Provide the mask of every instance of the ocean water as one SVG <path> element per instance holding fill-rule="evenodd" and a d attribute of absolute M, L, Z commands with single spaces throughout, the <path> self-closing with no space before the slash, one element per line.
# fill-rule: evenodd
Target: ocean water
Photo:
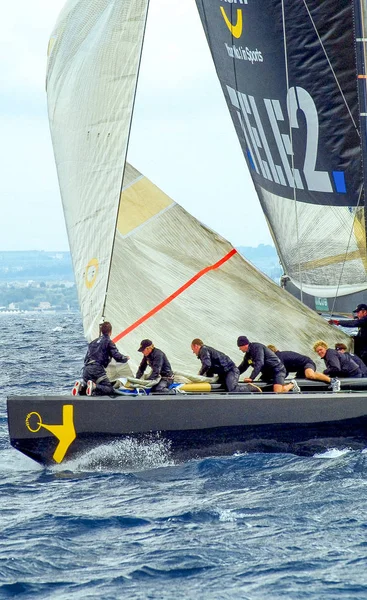
<path fill-rule="evenodd" d="M 69 393 L 74 379 L 79 373 L 86 347 L 78 315 L 30 315 L 0 315 L 1 341 L 0 470 L 0 598 L 75 599 L 241 599 L 252 600 L 279 599 L 367 599 L 367 451 L 331 448 L 319 455 L 301 457 L 288 454 L 246 454 L 175 462 L 163 442 L 149 443 L 118 442 L 100 447 L 74 461 L 45 470 L 9 446 L 5 400 L 9 394 Z"/>

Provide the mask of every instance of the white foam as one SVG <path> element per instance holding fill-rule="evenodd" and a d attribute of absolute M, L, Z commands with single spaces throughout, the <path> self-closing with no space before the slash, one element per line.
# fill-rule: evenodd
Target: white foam
<path fill-rule="evenodd" d="M 102 444 L 80 455 L 76 458 L 64 461 L 59 465 L 52 467 L 52 470 L 58 471 L 63 470 L 77 471 L 130 472 L 138 471 L 165 466 L 171 466 L 175 464 L 170 455 L 170 446 L 168 440 L 158 439 L 149 439 L 141 441 L 131 438 L 125 438 L 121 440 L 115 440 L 105 444 Z"/>
<path fill-rule="evenodd" d="M 326 459 L 333 458 L 338 458 L 352 451 L 350 448 L 346 448 L 342 449 L 331 448 L 321 453 L 317 453 L 312 457 L 317 458 L 328 458 Z"/>

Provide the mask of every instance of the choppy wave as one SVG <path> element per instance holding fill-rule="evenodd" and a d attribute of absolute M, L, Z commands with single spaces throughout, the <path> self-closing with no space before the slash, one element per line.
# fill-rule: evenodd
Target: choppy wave
<path fill-rule="evenodd" d="M 2 383 L 3 395 L 0 406 L 1 498 L 0 527 L 0 598 L 75 599 L 192 599 L 306 600 L 364 599 L 367 594 L 367 582 L 365 577 L 367 449 L 333 448 L 331 444 L 322 452 L 304 458 L 290 454 L 253 452 L 173 462 L 168 443 L 156 436 L 141 442 L 132 439 L 106 444 L 51 469 L 44 469 L 9 447 L 4 397 L 24 389 L 29 394 L 66 392 L 77 375 L 85 352 L 81 323 L 72 315 L 24 315 L 2 317 L 4 342 L 0 350 L 3 367 Z"/>

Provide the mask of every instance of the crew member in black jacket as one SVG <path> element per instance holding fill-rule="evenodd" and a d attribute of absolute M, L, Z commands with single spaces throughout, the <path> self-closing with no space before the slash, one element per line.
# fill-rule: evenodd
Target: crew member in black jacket
<path fill-rule="evenodd" d="M 333 391 L 340 391 L 340 383 L 336 378 L 332 379 L 327 375 L 316 371 L 316 366 L 310 357 L 298 353 L 293 351 L 279 351 L 274 345 L 268 345 L 268 348 L 274 352 L 279 357 L 286 369 L 287 374 L 295 372 L 296 374 L 296 378 L 301 378 L 305 377 L 307 379 L 326 382 L 330 384 Z"/>
<path fill-rule="evenodd" d="M 229 392 L 236 391 L 239 377 L 239 371 L 234 362 L 225 354 L 209 346 L 205 345 L 201 339 L 195 338 L 190 345 L 193 352 L 202 363 L 199 373 L 199 375 L 210 377 L 218 375 L 220 384 Z"/>
<path fill-rule="evenodd" d="M 354 346 L 355 354 L 361 358 L 367 366 L 367 304 L 362 303 L 357 306 L 353 313 L 356 313 L 357 318 L 350 320 L 345 320 L 333 319 L 329 320 L 330 324 L 338 325 L 349 328 L 358 328 L 358 334 L 354 338 Z"/>
<path fill-rule="evenodd" d="M 332 377 L 358 378 L 362 377 L 362 373 L 359 367 L 352 358 L 333 349 L 328 348 L 326 342 L 319 340 L 314 344 L 313 349 L 325 362 L 327 368 L 323 372 Z"/>
<path fill-rule="evenodd" d="M 143 353 L 144 356 L 140 364 L 136 374 L 136 378 L 140 379 L 143 375 L 148 365 L 151 369 L 151 372 L 147 378 L 149 380 L 155 380 L 160 378 L 160 381 L 156 384 L 152 386 L 151 391 L 154 393 L 166 393 L 169 386 L 173 381 L 174 377 L 170 364 L 164 352 L 154 346 L 153 342 L 148 339 L 142 340 L 138 351 Z"/>
<path fill-rule="evenodd" d="M 83 378 L 83 382 L 77 381 L 72 391 L 72 395 L 80 394 L 85 396 L 85 392 L 89 396 L 114 395 L 115 391 L 112 384 L 107 376 L 106 369 L 112 358 L 121 363 L 125 363 L 131 358 L 121 354 L 110 337 L 112 332 L 112 327 L 110 322 L 104 322 L 100 327 L 100 336 L 94 340 L 89 344 L 87 353 L 84 360 Z"/>
<path fill-rule="evenodd" d="M 336 343 L 334 348 L 345 356 L 349 356 L 359 367 L 362 373 L 362 377 L 367 377 L 367 367 L 360 357 L 347 351 L 348 350 L 346 345 L 342 343 Z"/>
<path fill-rule="evenodd" d="M 276 393 L 284 393 L 292 390 L 297 393 L 301 390 L 295 380 L 285 385 L 284 381 L 286 376 L 286 369 L 278 356 L 271 350 L 262 343 L 250 342 L 246 336 L 238 336 L 237 345 L 241 351 L 245 353 L 245 357 L 239 366 L 240 373 L 244 373 L 251 364 L 253 369 L 249 378 L 244 379 L 245 382 L 251 382 L 255 380 L 257 376 L 261 373 L 265 375 L 265 379 L 273 384 L 273 391 Z"/>

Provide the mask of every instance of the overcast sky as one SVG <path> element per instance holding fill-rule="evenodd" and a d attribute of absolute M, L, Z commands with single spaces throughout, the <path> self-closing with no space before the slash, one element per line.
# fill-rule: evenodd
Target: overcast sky
<path fill-rule="evenodd" d="M 129 155 L 130 162 L 191 213 L 237 246 L 272 242 L 216 76 L 194 0 L 174 4 L 169 0 L 151 0 Z M 1 226 L 0 250 L 69 250 L 47 120 L 45 85 L 46 53 L 48 39 L 65 0 L 16 0 L 3 6 L 0 24 L 0 69 L 2 82 L 0 100 L 1 145 L 0 164 Z"/>

